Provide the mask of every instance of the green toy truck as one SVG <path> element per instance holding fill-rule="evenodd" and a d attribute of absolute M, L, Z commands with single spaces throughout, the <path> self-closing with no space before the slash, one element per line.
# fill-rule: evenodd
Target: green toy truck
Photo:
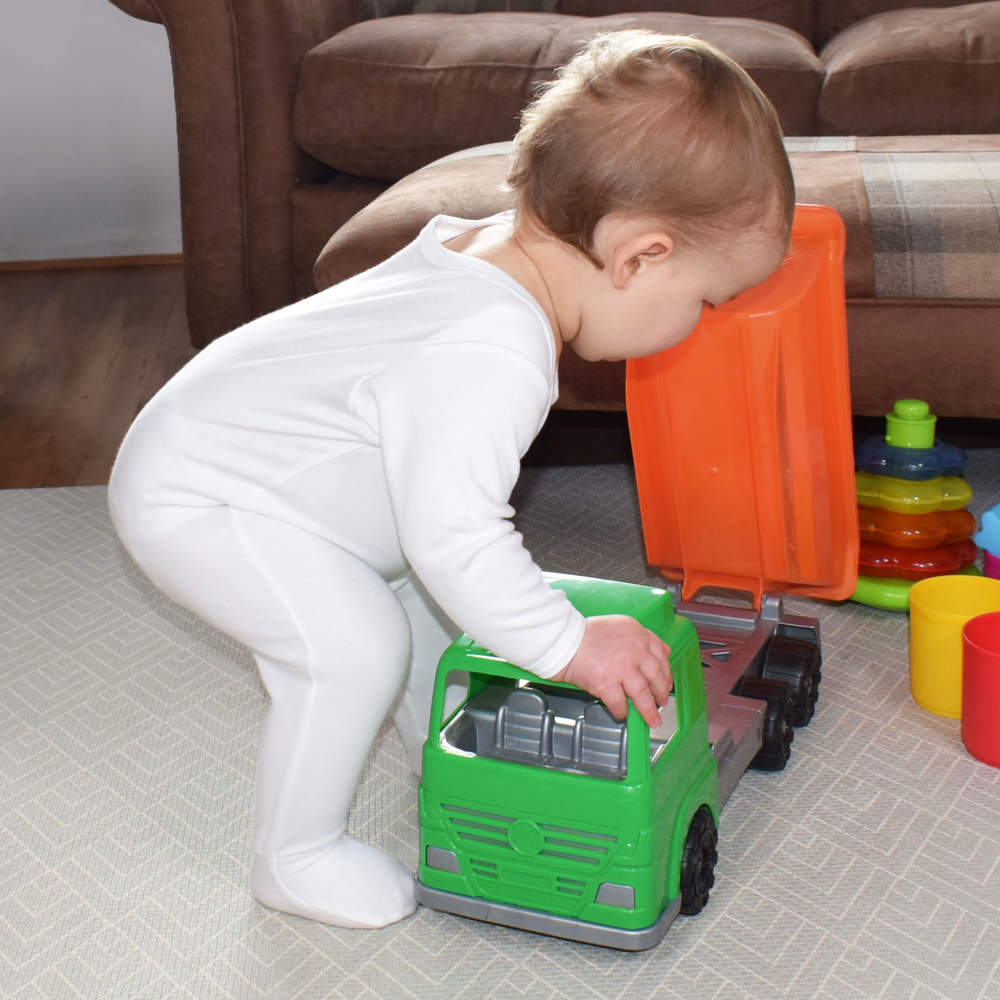
<path fill-rule="evenodd" d="M 814 709 L 820 679 L 816 621 L 782 616 L 780 602 L 765 603 L 761 613 L 697 604 L 676 615 L 670 593 L 658 588 L 576 577 L 552 577 L 549 584 L 562 589 L 584 615 L 627 613 L 658 634 L 670 646 L 674 688 L 659 727 L 652 732 L 632 705 L 624 722 L 614 719 L 602 703 L 574 686 L 544 681 L 497 658 L 463 635 L 443 655 L 438 670 L 419 796 L 420 846 L 417 899 L 429 908 L 598 945 L 638 951 L 659 943 L 678 913 L 695 914 L 705 907 L 713 884 L 719 812 L 748 765 L 777 770 L 788 761 L 793 725 L 807 723 Z M 462 696 L 453 711 L 446 708 L 458 680 Z"/>

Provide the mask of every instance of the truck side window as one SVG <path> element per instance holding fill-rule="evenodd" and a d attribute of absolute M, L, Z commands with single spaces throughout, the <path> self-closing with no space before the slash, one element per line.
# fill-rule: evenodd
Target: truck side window
<path fill-rule="evenodd" d="M 651 763 L 655 763 L 661 755 L 663 750 L 678 730 L 677 709 L 677 703 L 674 693 L 671 694 L 666 705 L 660 707 L 661 722 L 660 726 L 650 730 L 650 751 Z"/>

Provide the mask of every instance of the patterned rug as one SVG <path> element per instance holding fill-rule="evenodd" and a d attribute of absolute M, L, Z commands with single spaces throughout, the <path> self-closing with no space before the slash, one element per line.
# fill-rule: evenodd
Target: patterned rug
<path fill-rule="evenodd" d="M 853 605 L 788 600 L 786 607 L 821 619 L 825 675 L 816 718 L 796 734 L 791 762 L 781 773 L 748 772 L 722 814 L 716 886 L 702 915 L 678 919 L 657 949 L 628 954 L 529 934 L 424 910 L 383 932 L 346 931 L 271 912 L 254 903 L 248 891 L 247 847 L 254 744 L 264 698 L 247 653 L 160 598 L 131 565 L 109 528 L 103 487 L 0 492 L 0 634 L 0 820 L 0 996 L 20 1000 L 214 1000 L 218 998 L 476 998 L 654 998 L 658 1000 L 853 1000 L 990 1000 L 1000 996 L 1000 771 L 974 761 L 960 743 L 958 723 L 923 712 L 908 695 L 906 616 Z M 632 478 L 626 466 L 527 469 L 516 494 L 519 526 L 541 565 L 550 570 L 655 583 L 644 562 Z M 352 817 L 353 833 L 387 848 L 412 867 L 417 857 L 416 789 L 393 729 L 387 724 L 370 759 Z M 1000 499 L 1000 450 L 969 453 L 976 514 Z"/>

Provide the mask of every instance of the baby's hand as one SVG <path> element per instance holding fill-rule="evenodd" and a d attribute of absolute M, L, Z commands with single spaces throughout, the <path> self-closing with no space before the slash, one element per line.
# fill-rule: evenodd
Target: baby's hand
<path fill-rule="evenodd" d="M 626 698 L 630 698 L 651 728 L 661 724 L 658 706 L 666 704 L 673 682 L 668 660 L 669 648 L 655 634 L 627 615 L 609 615 L 589 618 L 581 645 L 570 663 L 551 679 L 572 683 L 599 698 L 616 718 L 624 719 L 627 709 Z"/>

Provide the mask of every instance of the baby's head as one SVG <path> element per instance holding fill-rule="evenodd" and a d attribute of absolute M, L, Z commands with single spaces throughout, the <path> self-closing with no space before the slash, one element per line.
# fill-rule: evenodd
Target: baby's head
<path fill-rule="evenodd" d="M 713 46 L 694 38 L 629 29 L 600 36 L 579 52 L 524 112 L 508 182 L 516 192 L 519 220 L 534 222 L 603 267 L 594 247 L 594 230 L 601 219 L 615 212 L 663 219 L 677 245 L 708 250 L 749 229 L 764 230 L 787 245 L 794 206 L 794 185 L 775 109 L 744 70 Z"/>

